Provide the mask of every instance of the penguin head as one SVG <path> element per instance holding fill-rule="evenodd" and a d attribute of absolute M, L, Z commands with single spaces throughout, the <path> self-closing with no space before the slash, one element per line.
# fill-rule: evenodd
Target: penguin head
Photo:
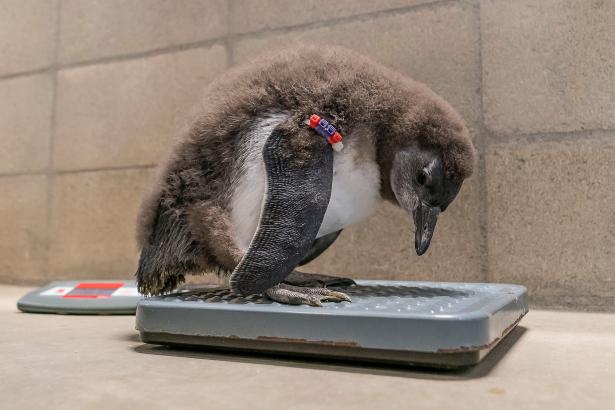
<path fill-rule="evenodd" d="M 418 114 L 414 112 L 397 121 L 397 128 L 393 130 L 387 155 L 389 161 L 387 190 L 393 194 L 391 199 L 408 212 L 415 225 L 415 248 L 418 255 L 423 255 L 429 248 L 439 214 L 445 211 L 460 191 L 463 181 L 472 174 L 475 158 L 475 152 L 468 130 L 460 116 L 443 100 L 434 98 L 426 108 Z"/>
<path fill-rule="evenodd" d="M 411 215 L 415 225 L 415 249 L 419 256 L 426 252 L 430 244 L 439 214 L 445 210 L 457 195 L 463 182 L 457 178 L 452 178 L 447 174 L 442 157 L 436 149 L 422 149 L 416 146 L 403 149 L 396 153 L 391 172 L 391 187 L 399 205 Z"/>

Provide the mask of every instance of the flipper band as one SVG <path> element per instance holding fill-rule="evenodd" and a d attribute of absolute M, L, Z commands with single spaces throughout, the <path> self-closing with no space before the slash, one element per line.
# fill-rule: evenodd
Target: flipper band
<path fill-rule="evenodd" d="M 325 138 L 335 151 L 338 152 L 343 149 L 342 137 L 333 125 L 326 120 L 315 114 L 310 116 L 308 123 L 309 127 L 314 130 L 320 135 Z"/>

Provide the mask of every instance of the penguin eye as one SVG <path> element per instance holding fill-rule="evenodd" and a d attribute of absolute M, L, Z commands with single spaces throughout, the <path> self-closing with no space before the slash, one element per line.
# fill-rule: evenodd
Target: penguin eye
<path fill-rule="evenodd" d="M 423 170 L 419 170 L 416 176 L 416 180 L 418 184 L 422 186 L 426 184 L 427 180 L 427 175 L 425 171 Z"/>

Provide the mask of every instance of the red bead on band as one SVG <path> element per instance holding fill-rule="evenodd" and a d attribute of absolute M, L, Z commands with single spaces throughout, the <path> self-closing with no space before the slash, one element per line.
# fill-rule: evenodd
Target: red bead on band
<path fill-rule="evenodd" d="M 323 136 L 336 152 L 340 152 L 343 147 L 342 140 L 343 138 L 336 129 L 331 123 L 315 114 L 314 114 L 309 117 L 308 123 L 309 127 L 314 130 L 320 135 Z"/>

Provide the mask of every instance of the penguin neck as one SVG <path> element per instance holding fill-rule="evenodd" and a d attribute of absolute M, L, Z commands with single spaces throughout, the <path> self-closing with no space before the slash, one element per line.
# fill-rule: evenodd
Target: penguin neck
<path fill-rule="evenodd" d="M 376 162 L 380 171 L 380 195 L 383 199 L 397 204 L 397 200 L 391 186 L 391 174 L 393 163 L 395 156 L 396 148 L 389 139 L 382 135 L 376 135 Z"/>

